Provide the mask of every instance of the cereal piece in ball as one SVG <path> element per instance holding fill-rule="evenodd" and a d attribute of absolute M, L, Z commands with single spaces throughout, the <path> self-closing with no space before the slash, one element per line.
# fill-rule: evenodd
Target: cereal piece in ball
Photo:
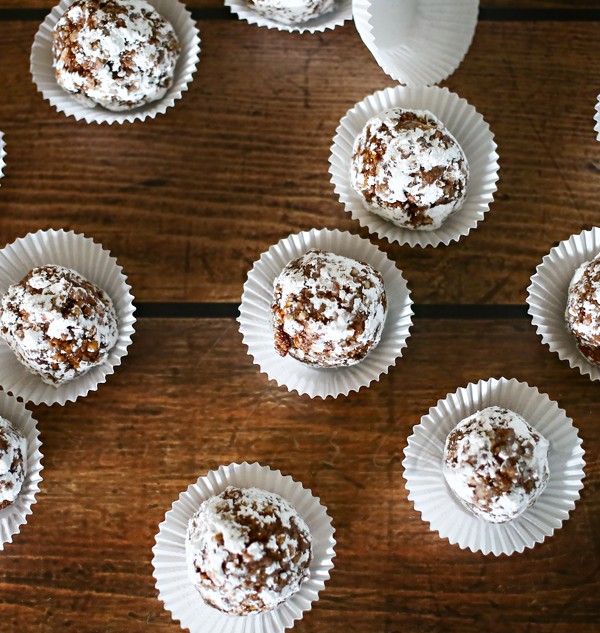
<path fill-rule="evenodd" d="M 15 502 L 21 490 L 27 471 L 27 439 L 7 419 L 0 417 L 0 509 L 7 507 Z"/>
<path fill-rule="evenodd" d="M 80 376 L 103 362 L 118 339 L 118 320 L 110 297 L 102 290 L 74 271 L 61 266 L 49 265 L 33 269 L 17 284 L 10 286 L 1 299 L 0 333 L 20 362 L 30 371 L 40 376 L 43 382 L 57 386 Z"/>
<path fill-rule="evenodd" d="M 454 137 L 431 112 L 393 108 L 370 118 L 354 143 L 351 161 L 351 183 L 370 211 L 402 228 L 425 231 L 438 229 L 451 214 L 460 209 L 465 201 L 469 171 L 467 159 L 462 149 Z"/>
<path fill-rule="evenodd" d="M 575 339 L 579 352 L 591 363 L 600 367 L 600 254 L 593 259 L 581 265 L 576 271 L 569 285 L 565 317 L 569 330 Z"/>
<path fill-rule="evenodd" d="M 53 36 L 53 61 L 57 82 L 63 89 L 88 105 L 99 105 L 111 111 L 121 111 L 130 110 L 162 98 L 171 86 L 181 47 L 173 28 L 146 0 L 77 0 L 65 12 L 55 25 Z"/>
<path fill-rule="evenodd" d="M 545 488 L 549 476 L 548 461 L 549 442 L 518 414 L 508 409 L 494 406 L 479 411 L 463 420 L 449 433 L 446 440 L 443 459 L 443 473 L 450 488 L 462 503 L 476 515 L 492 523 L 502 523 L 516 518 L 535 502 Z"/>
<path fill-rule="evenodd" d="M 276 351 L 283 356 L 288 354 L 295 359 L 313 366 L 327 368 L 353 365 L 361 361 L 378 343 L 381 337 L 387 312 L 387 301 L 382 275 L 368 264 L 321 250 L 311 249 L 302 256 L 288 263 L 274 282 L 274 299 L 272 305 L 272 315 Z"/>
<path fill-rule="evenodd" d="M 288 25 L 298 25 L 325 14 L 332 11 L 335 3 L 334 0 L 248 0 L 248 6 L 259 14 L 268 19 Z"/>
<path fill-rule="evenodd" d="M 186 553 L 190 578 L 206 603 L 229 614 L 244 615 L 272 610 L 297 592 L 302 584 L 310 575 L 309 568 L 312 556 L 310 531 L 305 522 L 288 502 L 277 494 L 256 488 L 230 487 L 220 494 L 205 500 L 189 522 L 186 538 Z"/>

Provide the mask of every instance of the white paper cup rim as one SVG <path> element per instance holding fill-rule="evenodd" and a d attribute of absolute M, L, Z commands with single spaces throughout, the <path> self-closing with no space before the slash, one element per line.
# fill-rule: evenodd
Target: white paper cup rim
<path fill-rule="evenodd" d="M 569 331 L 565 319 L 565 312 L 570 282 L 577 268 L 600 253 L 600 228 L 596 227 L 571 236 L 552 248 L 537 267 L 527 291 L 528 312 L 532 318 L 532 322 L 544 344 L 562 360 L 568 362 L 570 367 L 593 380 L 600 380 L 600 367 L 591 363 L 578 351 L 575 339 Z"/>
<path fill-rule="evenodd" d="M 36 421 L 22 403 L 5 393 L 0 392 L 0 415 L 12 423 L 27 439 L 27 472 L 20 492 L 14 503 L 0 510 L 0 551 L 13 540 L 27 521 L 28 515 L 32 514 L 32 507 L 37 501 L 36 496 L 40 489 L 41 475 L 43 468 L 42 462 L 41 443 Z"/>
<path fill-rule="evenodd" d="M 229 7 L 232 12 L 237 15 L 240 20 L 244 20 L 251 24 L 261 27 L 283 31 L 299 33 L 299 34 L 308 33 L 313 34 L 317 32 L 323 32 L 343 25 L 345 21 L 352 19 L 352 0 L 336 0 L 335 8 L 330 12 L 303 23 L 294 25 L 285 24 L 266 18 L 248 6 L 247 0 L 225 0 L 225 5 Z"/>
<path fill-rule="evenodd" d="M 376 381 L 393 366 L 406 346 L 412 324 L 412 302 L 407 284 L 395 263 L 369 241 L 347 232 L 325 229 L 314 229 L 288 236 L 269 248 L 255 263 L 244 286 L 238 320 L 244 343 L 248 348 L 248 353 L 263 372 L 278 385 L 311 397 L 334 398 L 369 386 L 371 382 Z M 368 263 L 382 274 L 388 303 L 388 311 L 381 339 L 378 345 L 358 364 L 348 367 L 322 369 L 311 367 L 288 356 L 280 357 L 275 350 L 270 314 L 273 295 L 273 282 L 285 265 L 311 248 L 317 248 Z"/>
<path fill-rule="evenodd" d="M 5 162 L 6 154 L 6 144 L 4 140 L 4 135 L 2 131 L 0 131 L 0 187 L 1 185 L 1 180 L 3 176 L 3 171 L 6 164 Z"/>
<path fill-rule="evenodd" d="M 443 398 L 422 417 L 420 424 L 415 426 L 404 451 L 405 457 L 403 464 L 408 496 L 431 530 L 463 549 L 495 555 L 520 553 L 551 536 L 568 519 L 583 486 L 584 466 L 582 442 L 572 421 L 556 403 L 536 388 L 514 379 L 493 378 L 470 384 Z M 514 520 L 499 524 L 489 523 L 473 514 L 460 503 L 446 483 L 442 471 L 442 458 L 446 436 L 460 421 L 479 410 L 494 405 L 508 408 L 519 414 L 549 441 L 549 479 L 545 489 L 535 503 Z"/>
<path fill-rule="evenodd" d="M 257 463 L 242 462 L 219 467 L 189 486 L 173 504 L 160 525 L 153 551 L 153 573 L 159 598 L 175 620 L 193 633 L 209 633 L 225 630 L 229 633 L 278 633 L 290 627 L 308 611 L 318 599 L 330 575 L 335 555 L 334 529 L 326 507 L 311 492 L 290 476 Z M 244 487 L 256 487 L 279 494 L 292 505 L 309 526 L 313 540 L 313 557 L 310 567 L 310 576 L 301 586 L 299 592 L 270 612 L 246 616 L 234 616 L 223 613 L 205 604 L 188 577 L 185 547 L 185 539 L 188 522 L 203 501 L 223 491 L 229 485 Z"/>
<path fill-rule="evenodd" d="M 355 24 L 363 41 L 385 73 L 400 83 L 410 85 L 429 85 L 436 84 L 450 76 L 462 62 L 471 45 L 477 24 L 479 0 L 353 0 L 353 12 Z"/>
<path fill-rule="evenodd" d="M 165 96 L 161 99 L 128 111 L 114 112 L 99 106 L 95 107 L 83 104 L 61 88 L 56 81 L 52 55 L 52 33 L 55 25 L 66 10 L 76 0 L 60 0 L 59 4 L 54 7 L 41 24 L 35 37 L 31 52 L 30 69 L 34 84 L 42 95 L 57 111 L 89 123 L 123 124 L 155 118 L 159 114 L 163 114 L 181 98 L 191 82 L 200 58 L 200 42 L 199 31 L 185 5 L 175 0 L 147 0 L 163 17 L 170 21 L 180 41 L 181 51 L 176 67 L 172 85 Z"/>
<path fill-rule="evenodd" d="M 68 401 L 74 401 L 99 387 L 122 361 L 126 355 L 134 330 L 134 315 L 133 297 L 122 269 L 108 251 L 88 237 L 69 231 L 51 229 L 39 231 L 18 239 L 0 250 L 0 296 L 4 294 L 10 285 L 17 283 L 34 267 L 51 264 L 61 265 L 79 272 L 84 277 L 104 290 L 111 297 L 119 322 L 117 343 L 113 346 L 104 362 L 72 381 L 56 386 L 43 383 L 40 377 L 28 371 L 17 359 L 4 340 L 0 338 L 0 387 L 5 391 L 26 402 L 64 405 Z"/>
<path fill-rule="evenodd" d="M 493 201 L 497 186 L 499 167 L 497 149 L 493 134 L 484 118 L 464 99 L 444 88 L 433 86 L 409 87 L 397 86 L 378 91 L 368 96 L 351 108 L 341 120 L 334 137 L 329 160 L 331 179 L 335 192 L 348 213 L 370 232 L 391 242 L 421 247 L 447 245 L 467 235 L 483 220 Z M 428 231 L 412 230 L 396 226 L 368 210 L 362 197 L 352 187 L 350 176 L 351 159 L 354 141 L 370 118 L 393 107 L 428 110 L 438 117 L 460 144 L 468 160 L 470 173 L 465 201 L 462 207 L 448 218 L 439 229 Z"/>

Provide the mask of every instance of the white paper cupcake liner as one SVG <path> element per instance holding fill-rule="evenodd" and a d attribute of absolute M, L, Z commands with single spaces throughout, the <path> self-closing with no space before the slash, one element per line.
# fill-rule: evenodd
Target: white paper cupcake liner
<path fill-rule="evenodd" d="M 41 472 L 43 468 L 41 461 L 44 455 L 40 452 L 41 444 L 37 423 L 25 406 L 14 398 L 0 391 L 0 416 L 10 421 L 27 439 L 27 472 L 20 493 L 13 504 L 0 510 L 0 550 L 4 549 L 5 545 L 12 542 L 13 537 L 20 532 L 21 527 L 27 522 L 27 516 L 32 514 L 32 505 L 36 503 L 36 497 L 42 477 Z"/>
<path fill-rule="evenodd" d="M 596 122 L 595 128 L 594 128 L 597 134 L 597 140 L 600 141 L 600 95 L 598 95 L 598 99 L 595 107 L 596 113 L 594 117 L 594 119 Z"/>
<path fill-rule="evenodd" d="M 346 232 L 315 229 L 290 236 L 263 253 L 248 275 L 241 301 L 239 321 L 244 344 L 248 347 L 248 352 L 262 371 L 279 385 L 301 394 L 323 398 L 347 395 L 378 380 L 397 360 L 406 346 L 412 321 L 412 302 L 407 284 L 398 268 L 385 254 L 367 240 Z M 368 263 L 383 275 L 388 305 L 386 321 L 380 342 L 359 364 L 348 367 L 323 369 L 311 367 L 288 356 L 282 357 L 275 351 L 274 336 L 271 324 L 271 306 L 273 298 L 273 282 L 285 266 L 292 260 L 302 255 L 311 248 L 318 248 Z"/>
<path fill-rule="evenodd" d="M 572 421 L 558 405 L 535 388 L 512 379 L 500 378 L 472 383 L 439 401 L 413 430 L 405 449 L 404 472 L 409 498 L 433 531 L 464 549 L 493 555 L 520 553 L 549 537 L 567 520 L 583 486 L 584 466 L 582 443 Z M 506 523 L 494 524 L 477 517 L 463 506 L 448 486 L 442 472 L 443 449 L 447 435 L 460 421 L 479 410 L 493 405 L 508 408 L 519 414 L 549 441 L 549 479 L 545 489 L 535 503 L 516 519 Z"/>
<path fill-rule="evenodd" d="M 17 359 L 4 340 L 0 337 L 0 387 L 5 391 L 26 402 L 64 405 L 68 401 L 74 401 L 99 387 L 122 361 L 130 344 L 135 322 L 133 300 L 127 280 L 115 258 L 91 239 L 79 234 L 62 230 L 46 230 L 31 234 L 19 239 L 0 250 L 0 297 L 4 294 L 10 285 L 17 283 L 34 267 L 51 264 L 61 265 L 76 271 L 105 291 L 111 298 L 119 320 L 118 339 L 105 361 L 74 380 L 55 387 L 42 382 L 40 377 L 28 371 Z"/>
<path fill-rule="evenodd" d="M 246 20 L 250 24 L 254 24 L 258 26 L 284 31 L 302 33 L 308 32 L 309 33 L 322 32 L 328 29 L 333 29 L 342 25 L 346 21 L 352 19 L 352 0 L 337 0 L 333 11 L 303 23 L 296 25 L 286 25 L 264 17 L 248 6 L 247 0 L 225 0 L 225 5 L 242 20 Z"/>
<path fill-rule="evenodd" d="M 3 170 L 6 164 L 5 161 L 6 153 L 5 149 L 6 145 L 4 139 L 4 134 L 0 130 L 0 187 L 1 185 L 1 180 L 3 176 Z"/>
<path fill-rule="evenodd" d="M 31 53 L 30 68 L 33 80 L 45 99 L 60 112 L 79 120 L 83 119 L 88 123 L 119 123 L 141 121 L 165 113 L 167 109 L 175 105 L 175 101 L 181 98 L 191 82 L 200 56 L 200 42 L 199 31 L 185 5 L 175 0 L 147 0 L 158 12 L 172 24 L 181 45 L 181 52 L 176 67 L 172 86 L 163 98 L 132 110 L 123 112 L 113 112 L 100 106 L 93 107 L 82 103 L 61 88 L 56 81 L 52 53 L 52 33 L 57 22 L 74 0 L 62 0 L 52 10 L 41 25 L 35 37 Z"/>
<path fill-rule="evenodd" d="M 329 577 L 333 564 L 335 540 L 333 526 L 326 509 L 312 493 L 290 477 L 268 467 L 244 462 L 221 467 L 200 478 L 178 497 L 159 528 L 153 552 L 153 574 L 160 599 L 173 617 L 192 633 L 278 633 L 293 626 L 295 620 L 302 618 L 304 613 L 312 608 Z M 233 616 L 219 611 L 209 606 L 204 602 L 188 577 L 185 546 L 185 540 L 188 523 L 203 501 L 221 492 L 229 485 L 241 487 L 256 487 L 279 494 L 292 505 L 308 525 L 313 539 L 312 546 L 313 559 L 310 566 L 310 576 L 295 595 L 270 612 L 245 616 Z"/>
<path fill-rule="evenodd" d="M 464 58 L 471 44 L 477 23 L 479 1 L 475 0 L 353 0 L 354 21 L 361 38 L 385 73 L 401 83 L 409 85 L 432 85 L 444 80 L 456 70 Z"/>
<path fill-rule="evenodd" d="M 446 245 L 467 235 L 483 218 L 493 200 L 499 171 L 497 148 L 493 134 L 482 116 L 466 101 L 445 88 L 433 87 L 422 87 L 410 88 L 398 86 L 379 91 L 367 97 L 352 108 L 341 120 L 331 146 L 330 165 L 331 181 L 340 200 L 352 217 L 371 232 L 389 241 L 412 246 L 431 246 Z M 354 141 L 362 131 L 369 118 L 393 107 L 428 110 L 438 117 L 460 144 L 467 158 L 470 172 L 466 198 L 463 206 L 446 220 L 438 230 L 422 231 L 400 228 L 368 210 L 361 195 L 354 190 L 351 183 L 351 160 Z"/>
<path fill-rule="evenodd" d="M 560 359 L 568 362 L 570 367 L 578 369 L 582 375 L 587 375 L 592 380 L 600 380 L 600 367 L 592 364 L 578 351 L 575 339 L 569 331 L 565 319 L 565 312 L 570 282 L 577 268 L 600 253 L 600 228 L 597 227 L 573 236 L 554 247 L 537 267 L 536 272 L 531 278 L 531 283 L 527 290 L 528 311 L 532 318 L 532 322 L 541 338 L 543 343 L 549 346 L 550 350 L 557 353 Z"/>

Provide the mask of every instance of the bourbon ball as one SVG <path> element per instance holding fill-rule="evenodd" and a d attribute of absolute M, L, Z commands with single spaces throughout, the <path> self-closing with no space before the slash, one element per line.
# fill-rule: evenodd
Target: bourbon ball
<path fill-rule="evenodd" d="M 425 231 L 438 229 L 451 214 L 460 209 L 465 201 L 469 171 L 467 159 L 460 145 L 438 118 L 428 111 L 410 110 L 397 107 L 378 114 L 369 119 L 361 132 L 355 140 L 351 160 L 351 183 L 369 210 L 397 226 L 408 229 Z"/>
<path fill-rule="evenodd" d="M 549 476 L 548 459 L 549 442 L 529 425 L 520 415 L 506 408 L 492 406 L 477 412 L 463 420 L 450 432 L 446 439 L 443 457 L 443 473 L 450 488 L 460 501 L 477 516 L 491 523 L 502 523 L 516 518 L 535 502 L 545 488 Z"/>
<path fill-rule="evenodd" d="M 576 271 L 569 285 L 565 318 L 569 330 L 575 339 L 579 352 L 591 363 L 600 367 L 600 254 L 593 259 L 581 265 Z"/>
<path fill-rule="evenodd" d="M 7 507 L 15 502 L 21 490 L 27 471 L 27 439 L 7 419 L 0 417 L 0 509 Z"/>
<path fill-rule="evenodd" d="M 310 531 L 305 522 L 288 502 L 277 494 L 253 487 L 241 488 L 229 486 L 223 492 L 204 501 L 189 522 L 186 538 L 186 553 L 190 578 L 205 602 L 211 606 L 232 615 L 245 615 L 272 610 L 297 592 L 308 577 L 312 556 Z"/>
<path fill-rule="evenodd" d="M 1 335 L 20 361 L 29 371 L 40 376 L 44 383 L 57 386 L 80 376 L 105 361 L 109 352 L 118 340 L 118 320 L 110 297 L 102 290 L 73 270 L 58 265 L 48 265 L 32 269 L 18 284 L 10 286 L 2 298 L 0 321 Z"/>
<path fill-rule="evenodd" d="M 274 296 L 272 307 L 275 349 L 282 356 L 289 354 L 292 358 L 316 367 L 328 368 L 354 365 L 362 360 L 379 342 L 383 331 L 387 310 L 387 301 L 382 275 L 369 264 L 322 250 L 312 249 L 300 257 L 289 262 L 274 281 Z"/>
<path fill-rule="evenodd" d="M 335 3 L 334 0 L 248 0 L 248 6 L 259 14 L 268 19 L 288 25 L 298 25 L 332 11 Z"/>
<path fill-rule="evenodd" d="M 53 60 L 57 82 L 66 91 L 88 105 L 94 106 L 99 105 L 111 111 L 124 111 L 139 107 L 162 98 L 171 86 L 180 50 L 178 39 L 172 26 L 146 0 L 77 0 L 65 12 L 55 25 L 53 36 Z"/>

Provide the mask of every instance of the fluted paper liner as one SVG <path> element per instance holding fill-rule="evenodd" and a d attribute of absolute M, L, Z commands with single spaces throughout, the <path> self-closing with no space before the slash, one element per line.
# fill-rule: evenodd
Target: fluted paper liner
<path fill-rule="evenodd" d="M 6 145 L 4 141 L 4 134 L 0 130 L 0 187 L 1 185 L 1 180 L 3 176 L 3 170 L 5 166 L 5 160 L 6 154 L 5 147 Z"/>
<path fill-rule="evenodd" d="M 21 527 L 27 522 L 27 516 L 32 514 L 32 505 L 36 503 L 36 498 L 42 478 L 41 473 L 43 469 L 41 462 L 43 456 L 40 451 L 41 445 L 36 421 L 22 403 L 18 402 L 15 398 L 0 391 L 0 416 L 10 421 L 27 439 L 27 472 L 20 493 L 13 504 L 0 510 L 0 550 L 4 549 L 5 545 L 12 542 L 13 537 L 20 532 Z"/>
<path fill-rule="evenodd" d="M 310 231 L 289 236 L 263 253 L 250 272 L 244 287 L 238 320 L 244 343 L 255 362 L 268 377 L 279 385 L 301 394 L 323 398 L 346 395 L 368 385 L 385 374 L 401 355 L 409 335 L 412 314 L 410 292 L 401 272 L 387 256 L 367 240 L 338 230 L 314 229 Z M 323 369 L 311 367 L 288 356 L 282 357 L 275 351 L 273 330 L 271 324 L 271 306 L 273 298 L 273 282 L 285 266 L 292 260 L 302 255 L 312 248 L 321 249 L 368 263 L 382 274 L 388 303 L 388 311 L 380 342 L 361 362 L 353 366 Z"/>
<path fill-rule="evenodd" d="M 597 140 L 600 141 L 600 94 L 599 94 L 595 109 L 596 111 L 596 115 L 595 113 L 594 119 L 596 122 L 595 128 L 594 128 L 597 134 Z"/>
<path fill-rule="evenodd" d="M 433 531 L 464 549 L 493 555 L 520 553 L 549 537 L 567 520 L 583 486 L 584 466 L 582 443 L 572 421 L 558 405 L 535 388 L 514 379 L 492 378 L 460 389 L 441 400 L 423 417 L 408 439 L 403 466 L 409 498 Z M 477 517 L 462 505 L 448 486 L 442 472 L 443 449 L 447 435 L 461 420 L 482 409 L 495 405 L 511 409 L 520 415 L 549 441 L 549 479 L 545 489 L 535 503 L 514 520 L 500 524 L 489 523 Z"/>
<path fill-rule="evenodd" d="M 225 5 L 242 20 L 246 20 L 250 24 L 254 24 L 261 27 L 283 31 L 302 33 L 308 32 L 309 33 L 321 32 L 341 26 L 346 21 L 352 19 L 352 0 L 336 0 L 334 8 L 331 12 L 322 15 L 303 23 L 292 25 L 285 24 L 269 19 L 258 13 L 248 5 L 247 0 L 225 0 Z"/>
<path fill-rule="evenodd" d="M 222 466 L 188 487 L 173 504 L 160 525 L 153 551 L 154 576 L 159 598 L 175 620 L 192 633 L 278 633 L 290 627 L 310 609 L 323 589 L 333 567 L 335 541 L 332 523 L 325 506 L 298 482 L 276 470 L 258 463 L 245 463 Z M 312 536 L 312 551 L 313 557 L 310 567 L 310 576 L 301 586 L 299 591 L 271 612 L 242 616 L 233 616 L 206 605 L 189 578 L 186 561 L 185 540 L 188 522 L 203 501 L 222 492 L 228 485 L 240 487 L 256 487 L 279 494 L 291 504 L 308 525 Z"/>
<path fill-rule="evenodd" d="M 431 246 L 446 245 L 467 235 L 483 219 L 493 200 L 499 171 L 497 148 L 493 134 L 482 116 L 466 101 L 446 88 L 432 87 L 420 87 L 410 88 L 398 86 L 373 93 L 355 105 L 341 120 L 336 132 L 331 149 L 329 170 L 336 194 L 352 217 L 374 234 L 389 241 L 412 246 Z M 469 166 L 469 176 L 466 199 L 462 207 L 448 218 L 439 229 L 430 231 L 411 230 L 396 226 L 370 211 L 367 207 L 362 196 L 353 189 L 351 182 L 351 160 L 354 141 L 370 118 L 392 107 L 428 110 L 438 117 L 460 144 L 467 158 Z"/>
<path fill-rule="evenodd" d="M 549 346 L 550 350 L 557 353 L 560 359 L 568 362 L 571 367 L 579 370 L 582 375 L 587 375 L 592 380 L 600 380 L 600 367 L 592 364 L 578 351 L 575 339 L 568 329 L 565 318 L 569 284 L 577 268 L 600 253 L 600 228 L 597 227 L 573 236 L 555 246 L 537 267 L 536 272 L 531 278 L 531 283 L 527 290 L 528 311 L 532 318 L 532 322 L 541 338 L 543 343 Z"/>
<path fill-rule="evenodd" d="M 26 402 L 64 405 L 68 401 L 74 401 L 99 387 L 122 361 L 130 344 L 135 322 L 133 300 L 127 280 L 115 258 L 91 239 L 71 231 L 58 230 L 46 230 L 31 234 L 19 239 L 0 250 L 0 297 L 4 294 L 10 285 L 17 283 L 33 268 L 50 264 L 61 265 L 74 270 L 106 292 L 112 300 L 119 321 L 117 342 L 103 363 L 95 367 L 82 376 L 58 386 L 44 384 L 40 377 L 30 372 L 17 359 L 4 340 L 0 337 L 0 388 Z"/>
<path fill-rule="evenodd" d="M 56 80 L 52 52 L 52 33 L 57 22 L 74 0 L 62 0 L 52 10 L 40 26 L 33 43 L 30 62 L 30 69 L 33 80 L 38 89 L 56 110 L 79 120 L 83 119 L 88 123 L 119 123 L 141 121 L 165 113 L 167 109 L 175 105 L 175 101 L 181 98 L 191 82 L 200 57 L 200 42 L 199 31 L 185 5 L 175 0 L 146 0 L 156 9 L 159 14 L 170 22 L 178 37 L 181 47 L 181 52 L 175 70 L 172 85 L 163 98 L 128 111 L 114 112 L 99 106 L 95 107 L 83 104 L 59 86 Z"/>
<path fill-rule="evenodd" d="M 353 0 L 353 10 L 355 25 L 363 41 L 383 70 L 396 81 L 409 85 L 431 85 L 441 82 L 454 72 L 462 62 L 471 44 L 477 23 L 479 0 Z"/>

